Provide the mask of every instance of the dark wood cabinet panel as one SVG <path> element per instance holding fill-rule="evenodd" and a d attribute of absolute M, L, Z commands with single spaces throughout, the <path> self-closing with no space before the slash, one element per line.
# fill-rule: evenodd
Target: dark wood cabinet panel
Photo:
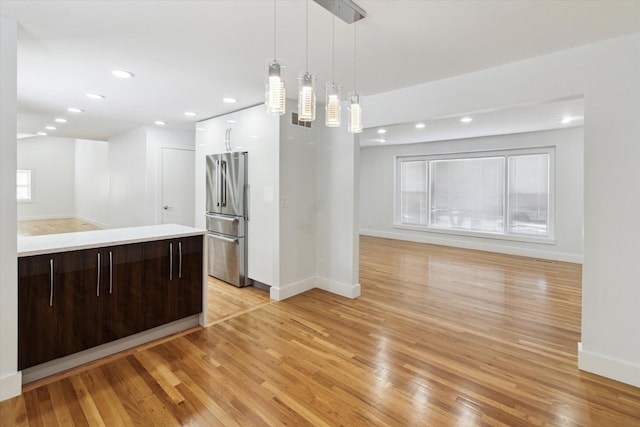
<path fill-rule="evenodd" d="M 143 329 L 148 329 L 202 312 L 202 262 L 203 257 L 202 236 L 144 243 L 144 263 L 145 275 L 142 293 L 143 305 Z"/>
<path fill-rule="evenodd" d="M 203 292 L 202 288 L 203 262 L 203 236 L 195 236 L 178 240 L 178 244 L 179 252 L 177 261 L 178 265 L 178 276 L 177 280 L 170 288 L 172 294 L 171 298 L 175 303 L 175 315 L 177 319 L 182 318 L 202 312 L 202 296 Z"/>
<path fill-rule="evenodd" d="M 146 242 L 143 249 L 143 267 L 145 272 L 142 290 L 142 317 L 143 329 L 149 329 L 171 321 L 173 314 L 171 312 L 172 305 L 170 300 L 169 285 L 173 275 L 171 261 L 173 248 L 171 240 L 163 240 L 162 241 Z"/>
<path fill-rule="evenodd" d="M 18 332 L 19 336 L 18 357 L 18 368 L 21 370 L 59 357 L 57 341 L 58 337 L 57 329 L 58 325 L 58 319 L 61 313 L 61 297 L 57 274 L 58 265 L 56 256 L 46 255 L 18 258 L 18 272 L 20 284 L 18 288 Z"/>
<path fill-rule="evenodd" d="M 144 270 L 143 265 L 143 244 L 129 244 L 102 249 L 103 259 L 103 279 L 102 283 L 104 308 L 103 342 L 107 342 L 137 333 L 142 330 L 142 306 L 141 293 Z"/>
<path fill-rule="evenodd" d="M 155 241 L 18 258 L 19 283 L 18 290 L 19 308 L 19 369 L 23 369 L 165 324 L 201 312 L 202 308 L 203 236 Z"/>
<path fill-rule="evenodd" d="M 98 248 L 78 251 L 59 253 L 59 280 L 62 290 L 62 310 L 63 314 L 59 320 L 59 337 L 60 355 L 65 356 L 98 345 L 102 343 L 103 316 L 103 299 L 101 298 L 103 282 L 102 265 L 103 257 L 101 252 Z"/>

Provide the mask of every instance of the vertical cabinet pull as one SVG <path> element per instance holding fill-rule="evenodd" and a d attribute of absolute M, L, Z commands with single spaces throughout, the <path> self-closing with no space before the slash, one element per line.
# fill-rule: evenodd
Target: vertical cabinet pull
<path fill-rule="evenodd" d="M 173 276 L 173 268 L 172 270 L 173 262 L 173 246 L 171 242 L 169 245 L 170 263 L 170 275 L 169 279 L 172 280 Z"/>
<path fill-rule="evenodd" d="M 113 256 L 112 251 L 109 251 L 109 294 L 112 294 L 113 288 Z"/>
<path fill-rule="evenodd" d="M 54 263 L 53 259 L 50 259 L 50 293 L 49 306 L 52 307 L 53 305 L 54 282 Z"/>
<path fill-rule="evenodd" d="M 179 274 L 178 276 L 181 280 L 182 276 L 182 249 L 181 240 L 178 244 L 179 252 Z"/>
<path fill-rule="evenodd" d="M 96 292 L 96 296 L 99 297 L 100 295 L 100 277 L 101 271 L 100 273 L 101 267 L 100 251 L 97 254 L 97 277 Z"/>

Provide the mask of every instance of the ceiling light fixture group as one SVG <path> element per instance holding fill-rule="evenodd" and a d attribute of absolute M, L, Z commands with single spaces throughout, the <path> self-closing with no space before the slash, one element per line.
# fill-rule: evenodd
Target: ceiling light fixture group
<path fill-rule="evenodd" d="M 327 127 L 341 127 L 341 88 L 335 81 L 335 15 L 349 24 L 353 23 L 365 17 L 365 12 L 350 0 L 312 0 L 332 13 L 332 68 L 331 81 L 326 83 L 325 123 Z M 277 0 L 274 0 L 273 8 L 274 48 L 273 59 L 267 60 L 265 82 L 265 104 L 267 113 L 281 115 L 285 113 L 286 92 L 284 81 L 284 65 L 277 59 L 276 50 L 276 16 L 276 10 Z M 309 39 L 309 0 L 305 0 L 305 71 L 300 73 L 298 77 L 298 122 L 311 122 L 315 120 L 316 114 L 316 97 L 314 85 L 315 81 L 314 75 L 308 71 Z M 355 25 L 354 27 L 354 92 L 350 94 L 348 131 L 352 133 L 362 133 L 361 109 L 359 96 L 356 90 L 355 37 Z"/>

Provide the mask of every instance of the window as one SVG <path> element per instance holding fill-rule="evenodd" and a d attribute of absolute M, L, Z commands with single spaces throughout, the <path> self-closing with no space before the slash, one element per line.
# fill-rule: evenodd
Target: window
<path fill-rule="evenodd" d="M 16 181 L 17 185 L 17 201 L 31 201 L 31 170 L 17 170 L 17 177 Z"/>
<path fill-rule="evenodd" d="M 518 239 L 531 237 L 552 238 L 551 195 L 553 148 L 548 148 L 479 153 L 466 153 L 449 155 L 397 157 L 398 185 L 396 192 L 396 226 L 433 231 L 460 233 L 480 233 L 505 236 Z"/>

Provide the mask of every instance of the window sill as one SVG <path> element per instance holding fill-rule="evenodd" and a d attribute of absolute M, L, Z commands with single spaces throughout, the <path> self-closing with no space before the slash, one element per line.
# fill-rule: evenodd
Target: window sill
<path fill-rule="evenodd" d="M 542 237 L 519 235 L 508 235 L 496 233 L 446 229 L 411 225 L 394 223 L 393 228 L 398 229 L 441 234 L 468 237 L 483 238 L 497 240 L 512 241 L 526 243 L 530 243 L 552 245 L 556 245 L 556 240 L 552 237 Z"/>

